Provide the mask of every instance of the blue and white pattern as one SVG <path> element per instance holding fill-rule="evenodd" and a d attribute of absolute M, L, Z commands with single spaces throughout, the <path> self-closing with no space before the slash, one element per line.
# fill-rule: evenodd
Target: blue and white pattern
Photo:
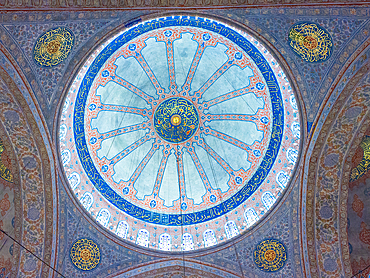
<path fill-rule="evenodd" d="M 298 110 L 298 106 L 294 95 L 292 94 L 289 99 L 291 105 L 294 110 Z"/>
<path fill-rule="evenodd" d="M 228 221 L 225 225 L 224 227 L 225 231 L 225 233 L 228 239 L 229 239 L 235 236 L 239 235 L 239 231 L 234 221 Z"/>
<path fill-rule="evenodd" d="M 97 222 L 101 224 L 102 226 L 107 227 L 108 227 L 109 220 L 111 215 L 110 214 L 109 210 L 105 209 L 101 209 L 98 214 L 97 219 L 96 217 Z"/>
<path fill-rule="evenodd" d="M 159 238 L 159 250 L 166 251 L 171 251 L 171 236 L 169 234 L 165 233 L 163 234 L 161 234 Z"/>
<path fill-rule="evenodd" d="M 263 203 L 267 211 L 268 210 L 273 206 L 273 205 L 276 201 L 276 200 L 275 196 L 270 192 L 268 191 L 263 193 L 261 199 L 262 199 L 262 203 Z"/>
<path fill-rule="evenodd" d="M 277 173 L 276 177 L 276 181 L 281 188 L 282 186 L 283 190 L 287 185 L 290 178 L 286 173 L 287 172 L 281 171 L 278 173 Z"/>
<path fill-rule="evenodd" d="M 80 176 L 77 172 L 73 172 L 70 176 L 69 174 L 68 180 L 70 185 L 73 190 L 77 189 L 76 188 L 80 183 Z"/>
<path fill-rule="evenodd" d="M 91 207 L 94 201 L 94 199 L 91 193 L 89 192 L 85 192 L 81 198 L 80 201 L 83 207 L 84 207 L 88 212 Z"/>
<path fill-rule="evenodd" d="M 66 124 L 62 124 L 60 127 L 59 135 L 59 139 L 62 140 L 64 140 L 67 134 L 67 128 Z"/>
<path fill-rule="evenodd" d="M 140 229 L 142 230 L 139 230 L 137 235 L 136 244 L 137 244 L 144 247 L 149 247 L 149 236 L 150 236 L 149 232 L 145 229 Z"/>
<path fill-rule="evenodd" d="M 291 126 L 291 130 L 293 134 L 293 136 L 294 136 L 299 139 L 300 139 L 300 124 L 297 122 L 293 122 Z"/>
<path fill-rule="evenodd" d="M 129 226 L 127 222 L 125 221 L 120 221 L 117 226 L 116 230 L 116 234 L 120 237 L 124 239 L 128 238 L 127 237 L 128 232 L 129 230 Z"/>
<path fill-rule="evenodd" d="M 298 151 L 296 149 L 292 148 L 288 148 L 286 154 L 286 158 L 287 156 L 288 161 L 294 165 L 297 161 L 298 157 Z"/>
<path fill-rule="evenodd" d="M 183 251 L 187 251 L 194 250 L 194 246 L 193 239 L 192 235 L 188 233 L 184 233 L 186 234 L 183 234 L 182 239 L 182 249 Z"/>
<path fill-rule="evenodd" d="M 69 149 L 65 149 L 67 150 L 64 150 L 61 154 L 62 163 L 63 165 L 67 165 L 71 160 L 71 153 Z"/>
<path fill-rule="evenodd" d="M 205 247 L 209 247 L 217 244 L 217 240 L 214 231 L 210 229 L 209 229 L 205 231 L 204 230 L 203 235 L 204 245 Z"/>
<path fill-rule="evenodd" d="M 259 220 L 258 214 L 257 213 L 254 208 L 249 208 L 245 211 L 244 215 L 246 223 L 248 228 L 250 227 Z"/>

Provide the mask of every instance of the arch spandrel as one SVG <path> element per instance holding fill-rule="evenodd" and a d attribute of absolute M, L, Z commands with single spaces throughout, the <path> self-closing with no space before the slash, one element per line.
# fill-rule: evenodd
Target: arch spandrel
<path fill-rule="evenodd" d="M 324 121 L 312 136 L 310 144 L 307 148 L 311 151 L 307 159 L 308 163 L 306 168 L 307 174 L 307 189 L 304 188 L 303 202 L 306 206 L 303 217 L 305 233 L 301 235 L 306 242 L 303 247 L 304 256 L 309 255 L 307 272 L 313 277 L 337 277 L 343 274 L 350 278 L 352 274 L 349 252 L 347 229 L 347 215 L 348 185 L 351 169 L 350 164 L 354 151 L 353 145 L 357 147 L 369 123 L 368 103 L 369 99 L 367 87 L 369 86 L 369 63 L 362 59 L 361 53 L 353 58 L 364 62 L 358 69 L 354 64 L 346 74 L 352 74 L 350 79 L 343 77 L 346 84 L 331 108 Z"/>

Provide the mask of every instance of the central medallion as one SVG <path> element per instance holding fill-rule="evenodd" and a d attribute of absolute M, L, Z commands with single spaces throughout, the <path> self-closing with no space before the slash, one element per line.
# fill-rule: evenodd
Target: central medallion
<path fill-rule="evenodd" d="M 184 98 L 178 97 L 174 98 L 171 98 L 164 101 L 159 105 L 155 112 L 154 117 L 154 126 L 157 133 L 161 138 L 169 142 L 174 143 L 180 143 L 185 141 L 192 137 L 195 133 L 199 125 L 199 117 L 195 107 L 191 102 Z"/>

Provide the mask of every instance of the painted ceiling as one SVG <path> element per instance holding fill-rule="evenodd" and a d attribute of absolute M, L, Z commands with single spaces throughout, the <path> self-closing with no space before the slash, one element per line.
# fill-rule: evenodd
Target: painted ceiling
<path fill-rule="evenodd" d="M 82 204 L 98 222 L 122 237 L 143 246 L 166 251 L 187 251 L 212 246 L 232 238 L 255 224 L 274 204 L 288 184 L 298 157 L 300 132 L 300 120 L 296 100 L 286 75 L 273 57 L 256 39 L 245 33 L 209 19 L 183 16 L 156 19 L 142 23 L 120 33 L 102 45 L 89 58 L 77 75 L 66 98 L 60 125 L 60 145 L 62 162 L 72 188 Z M 220 28 L 225 30 L 220 34 L 216 33 Z"/>
<path fill-rule="evenodd" d="M 318 3 L 314 5 L 250 2 L 142 2 L 71 2 L 0 2 L 0 229 L 0 276 L 9 277 L 363 277 L 369 276 L 368 143 L 369 130 L 370 10 L 367 3 Z M 162 9 L 161 6 L 205 7 L 196 13 Z"/>

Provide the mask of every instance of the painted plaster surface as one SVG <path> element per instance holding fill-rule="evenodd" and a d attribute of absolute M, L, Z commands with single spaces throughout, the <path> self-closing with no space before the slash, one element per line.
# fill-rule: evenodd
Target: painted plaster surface
<path fill-rule="evenodd" d="M 63 188 L 60 192 L 60 201 L 63 205 L 61 209 L 61 227 L 59 239 L 60 245 L 60 253 L 65 255 L 59 257 L 58 270 L 64 274 L 76 277 L 107 277 L 107 272 L 112 277 L 128 276 L 149 277 L 165 277 L 170 274 L 174 276 L 184 274 L 184 266 L 174 262 L 177 260 L 183 262 L 182 254 L 176 257 L 168 257 L 166 253 L 156 253 L 151 256 L 129 245 L 123 246 L 114 242 L 103 234 L 97 231 L 74 206 Z M 300 265 L 294 262 L 298 255 L 293 252 L 293 234 L 297 226 L 294 214 L 289 213 L 293 199 L 289 197 L 287 201 L 282 205 L 282 209 L 270 216 L 269 225 L 263 225 L 258 231 L 247 236 L 240 242 L 226 248 L 221 245 L 208 254 L 201 254 L 191 253 L 185 254 L 185 275 L 196 275 L 202 277 L 213 277 L 220 275 L 242 277 L 242 271 L 245 277 L 281 277 L 301 277 Z M 276 238 L 286 246 L 288 251 L 287 262 L 281 270 L 275 273 L 267 273 L 259 270 L 253 261 L 253 251 L 260 242 L 269 238 Z M 92 238 L 99 245 L 101 252 L 101 262 L 97 268 L 86 272 L 76 268 L 69 258 L 69 251 L 78 238 Z"/>
<path fill-rule="evenodd" d="M 346 68 L 345 64 L 350 61 L 353 54 L 368 38 L 369 34 L 369 8 L 362 9 L 358 7 L 344 8 L 324 8 L 326 9 L 302 7 L 298 9 L 258 9 L 236 10 L 232 12 L 223 10 L 218 10 L 212 11 L 212 14 L 228 17 L 242 23 L 256 31 L 273 45 L 286 60 L 295 78 L 305 104 L 307 115 L 307 120 L 310 124 L 309 131 L 325 98 L 331 94 L 332 86 L 337 86 L 337 80 L 343 75 L 340 71 Z M 326 62 L 313 63 L 309 63 L 296 55 L 293 49 L 290 48 L 288 35 L 290 28 L 296 24 L 306 22 L 314 23 L 326 30 L 333 40 L 333 49 L 331 57 Z"/>
<path fill-rule="evenodd" d="M 15 40 L 28 59 L 28 63 L 32 68 L 34 73 L 36 74 L 37 82 L 48 105 L 54 97 L 54 95 L 59 86 L 63 86 L 60 82 L 62 76 L 70 59 L 76 52 L 90 37 L 107 23 L 106 21 L 99 21 L 86 24 L 87 23 L 80 22 L 57 24 L 41 24 L 33 23 L 17 25 L 6 25 L 5 27 Z M 57 27 L 62 27 L 69 36 L 70 43 L 68 55 L 62 60 L 56 59 L 61 61 L 53 66 L 46 66 L 54 58 L 48 58 L 51 60 L 47 63 L 42 61 L 46 58 L 36 56 L 41 61 L 37 62 L 35 60 L 35 47 L 38 48 L 37 43 L 38 43 L 37 39 L 49 34 L 50 34 L 51 30 L 58 30 Z"/>
<path fill-rule="evenodd" d="M 209 13 L 232 19 L 258 31 L 262 36 L 272 43 L 288 63 L 296 78 L 306 105 L 310 124 L 311 125 L 328 90 L 338 76 L 339 72 L 351 55 L 369 35 L 368 19 L 370 14 L 367 7 L 349 7 L 318 7 L 314 9 L 309 7 L 289 8 L 261 8 L 247 9 L 207 10 Z M 22 67 L 39 101 L 49 125 L 64 85 L 68 80 L 69 75 L 73 73 L 73 67 L 77 65 L 88 51 L 96 42 L 119 24 L 131 23 L 141 19 L 136 17 L 149 13 L 149 11 L 117 11 L 112 12 L 100 11 L 95 13 L 86 11 L 72 12 L 54 12 L 43 14 L 27 12 L 27 14 L 14 12 L 2 15 L 4 29 L 0 30 L 3 43 L 14 50 L 14 55 Z M 77 43 L 68 61 L 59 67 L 46 71 L 42 69 L 43 74 L 34 74 L 32 57 L 29 53 L 38 36 L 42 34 L 39 29 L 47 30 L 60 25 L 67 26 L 82 40 L 84 45 Z M 307 21 L 314 23 L 326 29 L 335 41 L 331 58 L 324 63 L 308 63 L 299 58 L 289 46 L 287 33 L 294 24 Z M 26 39 L 28 47 L 23 46 Z M 80 26 L 73 29 L 69 26 Z M 105 25 L 100 23 L 101 21 L 105 21 Z M 91 36 L 91 30 L 95 31 Z M 332 16 L 336 20 L 331 20 Z"/>
<path fill-rule="evenodd" d="M 241 32 L 248 47 L 244 49 L 210 30 L 191 27 L 174 27 L 182 22 L 168 18 L 157 23 L 169 27 L 154 29 L 117 46 L 121 39 L 132 36 L 130 30 L 116 36 L 98 49 L 81 70 L 67 96 L 63 110 L 60 132 L 62 162 L 71 186 L 85 208 L 105 227 L 141 246 L 170 251 L 182 250 L 186 251 L 215 245 L 218 241 L 222 242 L 250 227 L 271 208 L 287 185 L 298 156 L 300 129 L 298 107 L 292 90 L 283 72 L 271 55 L 254 38 Z M 94 73 L 94 81 L 87 86 L 92 70 L 98 62 L 100 68 L 99 73 Z M 144 29 L 153 25 L 154 21 L 135 27 Z M 106 52 L 113 47 L 114 51 L 107 60 Z M 261 70 L 271 73 L 262 75 Z M 183 230 L 177 226 L 185 226 Z"/>
<path fill-rule="evenodd" d="M 16 165 L 19 165 L 19 169 L 13 176 L 14 180 L 14 184 L 17 188 L 14 194 L 14 202 L 15 218 L 14 222 L 15 234 L 15 238 L 41 257 L 45 256 L 45 260 L 49 263 L 53 261 L 51 248 L 53 247 L 53 227 L 55 231 L 56 223 L 52 224 L 53 214 L 57 207 L 53 208 L 53 200 L 51 191 L 52 181 L 50 174 L 50 162 L 48 159 L 48 153 L 43 142 L 42 137 L 38 128 L 38 123 L 32 115 L 32 103 L 28 107 L 27 100 L 27 95 L 23 96 L 21 90 L 26 91 L 24 83 L 15 83 L 20 81 L 19 75 L 14 74 L 14 68 L 9 61 L 2 55 L 3 63 L 2 65 L 13 74 L 14 81 L 9 75 L 1 66 L 0 73 L 2 82 L 1 103 L 1 122 L 7 137 L 9 138 L 10 144 L 15 153 L 15 157 L 12 161 L 17 161 Z M 49 273 L 50 269 L 46 268 L 28 253 L 20 249 L 19 245 L 15 245 L 13 249 L 14 262 L 16 262 L 14 272 L 27 277 L 34 277 L 38 275 Z M 35 134 L 38 139 L 36 140 L 29 134 Z M 44 188 L 44 181 L 47 185 Z M 40 121 L 40 117 L 35 118 Z M 48 206 L 44 205 L 48 202 Z"/>
<path fill-rule="evenodd" d="M 0 208 L 0 229 L 4 231 L 8 234 L 13 237 L 15 236 L 14 229 L 15 214 L 14 201 L 14 196 L 13 175 L 14 171 L 12 171 L 13 165 L 11 158 L 9 147 L 8 144 L 6 147 L 0 137 Z M 8 238 L 4 233 L 0 232 L 0 246 L 3 246 L 0 251 L 0 275 L 5 276 L 15 272 L 13 269 L 15 262 L 13 258 L 13 247 L 14 249 L 13 241 Z"/>
<path fill-rule="evenodd" d="M 316 142 L 320 139 L 320 132 L 327 133 L 325 121 L 344 88 L 350 85 L 358 70 L 368 62 L 369 54 L 365 51 L 361 54 L 365 47 L 365 42 L 369 35 L 368 21 L 369 9 L 361 7 L 333 7 L 318 7 L 235 9 L 215 10 L 207 12 L 226 17 L 242 23 L 259 33 L 254 36 L 260 40 L 268 39 L 273 49 L 277 50 L 277 57 L 286 61 L 290 70 L 289 75 L 294 76 L 292 81 L 301 92 L 309 123 L 308 130 L 312 132 L 312 139 L 305 158 L 309 161 Z M 63 87 L 72 76 L 77 65 L 88 51 L 111 29 L 141 14 L 137 11 L 106 11 L 92 12 L 88 11 L 28 12 L 20 12 L 2 13 L 1 41 L 11 53 L 26 76 L 43 110 L 43 115 L 49 119 L 49 128 L 57 124 L 53 120 L 58 102 L 63 91 Z M 129 268 L 146 260 L 153 260 L 122 247 L 123 243 L 108 245 L 102 254 L 102 263 L 90 273 L 83 273 L 75 268 L 68 259 L 70 247 L 77 238 L 92 237 L 101 244 L 106 243 L 106 237 L 91 231 L 95 231 L 94 225 L 88 221 L 84 221 L 73 203 L 65 196 L 59 201 L 67 206 L 60 209 L 60 223 L 65 226 L 59 234 L 59 242 L 62 252 L 58 258 L 59 265 L 66 275 L 102 277 L 109 271 L 118 273 L 120 268 Z M 310 176 L 309 163 L 306 163 L 302 183 L 302 193 L 304 202 L 300 204 L 296 195 L 299 190 L 294 192 L 289 206 L 284 205 L 271 217 L 277 217 L 279 210 L 290 210 L 293 223 L 288 240 L 288 259 L 292 259 L 292 265 L 287 264 L 282 270 L 284 277 L 290 277 L 287 271 L 292 267 L 292 275 L 300 276 L 300 267 L 305 267 L 307 274 L 311 275 L 311 269 L 324 266 L 330 268 L 330 262 L 321 262 L 316 258 L 317 252 L 310 247 L 315 235 L 313 231 L 306 229 L 307 223 L 311 226 L 311 211 L 307 212 L 305 204 L 312 202 L 312 192 L 309 185 L 306 192 L 307 182 L 316 180 Z M 72 31 L 80 35 L 88 34 L 78 49 L 74 49 L 68 61 L 61 68 L 54 67 L 52 74 L 41 75 L 33 67 L 31 50 L 35 41 L 42 32 L 38 33 L 38 29 L 43 28 L 43 32 L 60 25 L 65 26 L 66 22 L 79 25 Z M 290 48 L 288 41 L 288 31 L 294 24 L 308 21 L 325 28 L 332 37 L 334 45 L 332 55 L 325 63 L 310 64 L 300 59 Z M 226 255 L 235 254 L 235 250 L 231 248 L 220 255 L 217 250 L 209 259 L 210 264 L 216 264 L 231 271 L 239 268 L 238 260 L 248 260 L 249 256 L 238 258 Z M 258 233 L 253 233 L 242 242 L 250 249 L 249 257 L 257 243 L 264 239 L 265 233 L 258 229 Z M 101 21 L 107 23 L 91 35 L 84 26 L 101 26 L 95 21 Z M 247 265 L 256 271 L 251 274 L 250 268 L 246 268 L 245 274 L 263 277 L 264 273 L 255 270 L 251 260 Z M 262 226 L 266 229 L 280 223 L 272 218 Z M 54 95 L 45 94 L 42 87 L 51 84 L 53 89 L 47 89 Z M 302 220 L 302 230 L 298 230 L 297 219 Z M 23 40 L 28 40 L 29 51 L 24 47 Z M 6 69 L 11 76 L 16 76 L 10 67 Z M 25 26 L 19 34 L 15 30 L 20 26 Z M 174 273 L 179 274 L 178 270 L 171 269 L 167 273 Z M 359 218 L 356 211 L 352 211 L 354 219 Z M 357 200 L 364 202 L 358 191 Z M 346 238 L 346 233 L 342 230 L 339 235 Z M 109 253 L 118 246 L 119 251 Z M 357 205 L 355 210 L 360 211 L 361 205 Z M 113 233 L 118 225 L 118 220 L 116 226 L 112 226 Z M 310 267 L 310 258 L 315 261 Z M 324 109 L 320 111 L 320 105 L 325 105 Z M 345 219 L 345 230 L 347 226 L 347 219 Z M 308 222 L 305 223 L 306 211 Z M 314 121 L 318 112 L 319 118 Z M 353 194 L 351 201 L 356 200 Z M 344 246 L 342 254 L 346 254 Z M 32 27 L 37 24 L 37 30 Z M 277 233 L 284 233 L 281 229 Z M 344 209 L 347 211 L 347 202 Z M 100 210 L 95 209 L 96 214 Z M 307 242 L 309 247 L 307 252 Z"/>
<path fill-rule="evenodd" d="M 96 8 L 101 9 L 112 8 L 110 9 L 119 8 L 124 8 L 128 9 L 133 8 L 158 8 L 175 7 L 179 8 L 186 7 L 200 8 L 205 7 L 215 7 L 219 6 L 224 7 L 226 6 L 231 7 L 236 6 L 245 7 L 259 5 L 266 5 L 266 2 L 261 0 L 251 1 L 242 0 L 234 1 L 222 1 L 218 0 L 210 1 L 196 1 L 192 0 L 186 1 L 182 0 L 170 1 L 161 1 L 157 0 L 143 1 L 134 0 L 130 1 L 113 1 L 105 2 L 101 0 L 94 2 L 92 2 L 85 0 L 78 2 L 70 2 L 62 0 L 54 2 L 52 1 L 32 2 L 27 4 L 27 8 L 32 9 L 44 8 L 48 9 L 59 8 Z M 0 5 L 5 9 L 24 8 L 24 4 L 14 0 L 3 2 Z M 334 0 L 326 1 L 310 0 L 306 3 L 316 4 L 314 3 L 329 3 L 334 2 L 338 3 L 359 2 L 366 2 L 364 1 L 353 1 L 355 0 L 346 1 L 342 0 L 338 1 L 332 1 Z M 295 4 L 300 2 L 293 0 L 284 1 L 285 4 Z M 268 2 L 271 4 L 281 4 L 281 2 L 276 0 Z"/>
<path fill-rule="evenodd" d="M 367 108 L 370 97 L 367 90 L 369 78 L 367 74 L 356 87 L 341 109 L 338 112 L 336 120 L 330 128 L 326 139 L 320 150 L 320 155 L 316 154 L 311 158 L 311 162 L 315 161 L 310 168 L 310 173 L 317 175 L 316 179 L 311 176 L 311 180 L 316 180 L 314 212 L 316 216 L 314 221 L 308 218 L 308 225 L 315 225 L 316 230 L 313 243 L 309 242 L 309 249 L 315 248 L 317 261 L 312 263 L 317 264 L 318 271 L 312 264 L 311 273 L 314 277 L 344 277 L 344 273 L 349 274 L 350 268 L 344 262 L 349 258 L 341 255 L 346 253 L 346 242 L 343 242 L 343 238 L 346 237 L 346 225 L 341 225 L 343 216 L 342 212 L 343 208 L 343 203 L 347 204 L 346 193 L 347 189 L 345 184 L 341 186 L 341 177 L 346 178 L 346 173 L 342 173 L 342 167 L 344 167 L 347 154 L 351 142 L 362 123 L 367 116 Z M 311 210 L 313 205 L 307 202 L 307 210 Z M 311 238 L 311 234 L 307 236 Z"/>
<path fill-rule="evenodd" d="M 42 176 L 38 176 L 38 169 L 41 169 L 41 160 L 34 154 L 37 153 L 36 144 L 31 137 L 29 141 L 24 142 L 21 138 L 25 138 L 30 131 L 27 127 L 27 123 L 24 117 L 21 113 L 17 104 L 4 81 L 2 83 L 1 121 L 3 122 L 9 136 L 17 137 L 23 141 L 23 148 L 18 148 L 18 155 L 25 172 L 23 182 L 25 189 L 35 187 L 38 183 L 42 183 Z M 45 224 L 43 203 L 44 205 L 44 196 L 43 191 L 37 190 L 36 196 L 28 195 L 24 190 L 21 198 L 29 201 L 24 203 L 24 210 L 29 213 L 25 218 L 23 229 L 30 231 L 35 228 L 35 233 L 23 234 L 21 241 L 39 256 L 43 256 L 43 249 L 44 245 L 42 244 L 44 233 L 42 228 Z M 20 272 L 27 272 L 30 278 L 39 275 L 42 265 L 36 259 L 25 252 L 21 252 L 21 261 Z M 38 244 L 34 245 L 35 240 Z"/>
<path fill-rule="evenodd" d="M 211 265 L 200 264 L 193 260 L 192 261 L 172 260 L 167 260 L 169 261 L 156 262 L 137 268 L 133 270 L 127 271 L 121 274 L 109 276 L 111 277 L 124 278 L 133 277 L 137 278 L 142 277 L 178 277 L 184 274 L 184 266 L 185 268 L 185 272 L 188 277 L 225 277 L 230 278 L 239 277 L 239 275 L 235 275 L 235 273 L 231 273 L 211 266 Z"/>
<path fill-rule="evenodd" d="M 368 155 L 369 149 L 368 145 L 370 130 L 367 130 L 360 144 L 357 148 L 355 154 L 352 159 L 351 179 L 348 188 L 348 209 L 347 213 L 348 221 L 348 240 L 351 264 L 353 274 L 355 274 L 366 268 L 370 263 L 370 212 L 368 202 L 370 187 L 370 177 L 367 165 L 368 163 Z M 368 270 L 362 274 L 366 275 L 370 274 L 370 270 Z M 360 177 L 359 171 L 355 170 L 362 170 L 362 174 Z"/>

